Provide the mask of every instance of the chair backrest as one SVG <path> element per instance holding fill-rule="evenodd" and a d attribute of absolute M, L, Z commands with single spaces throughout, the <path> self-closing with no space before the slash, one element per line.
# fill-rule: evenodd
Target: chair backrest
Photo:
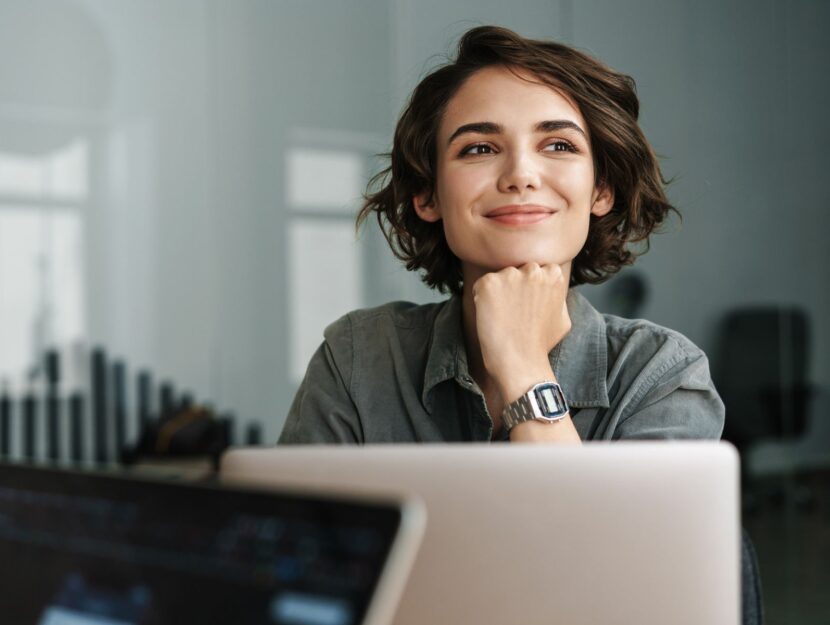
<path fill-rule="evenodd" d="M 804 430 L 808 385 L 808 360 L 809 326 L 806 313 L 799 308 L 757 307 L 734 310 L 725 317 L 720 331 L 720 342 L 715 370 L 715 382 L 726 406 L 726 424 L 724 437 L 740 447 L 743 443 L 760 438 L 796 436 Z"/>

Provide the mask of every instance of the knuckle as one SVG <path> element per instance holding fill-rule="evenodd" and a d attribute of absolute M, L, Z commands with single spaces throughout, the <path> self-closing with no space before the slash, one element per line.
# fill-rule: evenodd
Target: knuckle
<path fill-rule="evenodd" d="M 548 278 L 551 282 L 555 284 L 563 280 L 563 273 L 561 267 L 558 265 L 552 265 L 547 274 Z"/>
<path fill-rule="evenodd" d="M 486 290 L 490 288 L 490 285 L 493 279 L 491 274 L 486 274 L 477 280 L 473 287 L 473 294 L 479 294 Z"/>

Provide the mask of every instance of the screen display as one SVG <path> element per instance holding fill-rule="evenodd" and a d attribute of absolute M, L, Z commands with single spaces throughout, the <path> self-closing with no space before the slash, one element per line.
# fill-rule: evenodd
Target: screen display
<path fill-rule="evenodd" d="M 217 487 L 146 481 L 84 473 L 0 465 L 0 618 L 6 623 L 46 625 L 112 625 L 172 623 L 260 623 L 295 625 L 355 625 L 361 623 L 401 521 L 398 507 L 301 496 L 296 494 L 233 490 Z"/>
<path fill-rule="evenodd" d="M 554 392 L 554 387 L 550 385 L 545 385 L 535 389 L 536 397 L 543 415 L 546 416 L 560 415 L 565 411 L 565 407 L 560 400 L 560 395 Z"/>

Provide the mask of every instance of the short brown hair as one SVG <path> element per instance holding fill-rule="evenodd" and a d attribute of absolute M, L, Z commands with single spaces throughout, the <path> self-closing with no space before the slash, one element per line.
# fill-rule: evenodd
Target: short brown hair
<path fill-rule="evenodd" d="M 674 208 L 663 193 L 664 181 L 655 155 L 638 124 L 639 105 L 634 80 L 586 54 L 557 42 L 527 39 L 502 27 L 482 26 L 467 31 L 459 41 L 456 59 L 431 72 L 417 85 L 396 126 L 392 151 L 383 155 L 391 160 L 390 165 L 370 179 L 357 220 L 358 228 L 373 211 L 394 254 L 406 263 L 407 270 L 423 270 L 423 282 L 443 292 L 461 293 L 462 283 L 460 262 L 446 243 L 442 222 L 428 223 L 416 215 L 412 197 L 426 192 L 430 201 L 435 192 L 438 129 L 448 103 L 471 75 L 488 66 L 503 66 L 513 71 L 525 69 L 542 83 L 566 94 L 575 101 L 588 126 L 593 156 L 596 184 L 608 185 L 616 194 L 611 212 L 601 217 L 592 215 L 587 240 L 572 264 L 570 286 L 603 282 L 648 249 L 648 237 Z M 644 243 L 644 249 L 638 253 L 628 248 L 630 243 Z"/>

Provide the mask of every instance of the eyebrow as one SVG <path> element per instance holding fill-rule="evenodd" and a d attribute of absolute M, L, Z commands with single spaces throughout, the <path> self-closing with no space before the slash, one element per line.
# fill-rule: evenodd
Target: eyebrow
<path fill-rule="evenodd" d="M 449 139 L 446 145 L 450 146 L 455 139 L 464 134 L 475 133 L 489 135 L 503 133 L 504 129 L 502 125 L 491 122 L 476 122 L 465 124 L 456 129 Z M 536 132 L 551 132 L 566 129 L 571 129 L 580 133 L 587 139 L 585 133 L 580 126 L 573 122 L 568 120 L 547 120 L 537 123 L 533 130 Z"/>

